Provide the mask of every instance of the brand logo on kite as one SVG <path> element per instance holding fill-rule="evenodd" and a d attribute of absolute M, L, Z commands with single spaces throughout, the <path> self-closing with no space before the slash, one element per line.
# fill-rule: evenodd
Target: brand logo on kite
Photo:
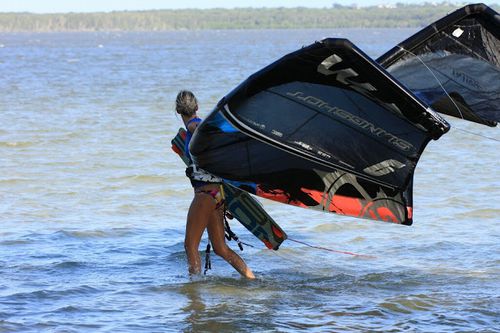
<path fill-rule="evenodd" d="M 294 92 L 287 92 L 287 96 L 294 98 L 314 107 L 319 110 L 344 120 L 371 134 L 384 139 L 392 145 L 403 151 L 409 151 L 414 148 L 412 144 L 398 137 L 382 128 L 378 127 L 372 123 L 341 108 L 329 105 L 327 102 L 313 96 L 307 95 L 299 91 Z"/>
<path fill-rule="evenodd" d="M 473 78 L 465 73 L 461 71 L 455 70 L 457 69 L 452 69 L 452 73 L 455 78 L 461 81 L 461 82 L 477 89 L 481 89 L 482 88 L 478 81 Z"/>
<path fill-rule="evenodd" d="M 240 116 L 246 123 L 251 125 L 262 130 L 264 130 L 266 127 L 266 125 L 258 122 L 254 120 L 244 116 Z"/>
<path fill-rule="evenodd" d="M 347 68 L 336 70 L 329 69 L 336 64 L 343 61 L 341 57 L 335 54 L 333 54 L 325 59 L 318 65 L 317 70 L 320 73 L 326 76 L 335 75 L 336 80 L 363 94 L 367 94 L 370 92 L 377 91 L 377 88 L 371 84 L 367 82 L 357 82 L 360 80 L 352 80 L 360 75 L 352 68 Z"/>
<path fill-rule="evenodd" d="M 383 176 L 394 172 L 398 169 L 404 168 L 406 165 L 396 160 L 392 159 L 389 159 L 371 166 L 366 168 L 362 171 L 373 176 Z"/>

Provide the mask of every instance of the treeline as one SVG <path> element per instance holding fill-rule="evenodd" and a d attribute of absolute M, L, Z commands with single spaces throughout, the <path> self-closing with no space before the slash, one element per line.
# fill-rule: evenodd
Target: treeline
<path fill-rule="evenodd" d="M 462 6 L 448 3 L 434 4 L 427 3 L 422 5 L 407 5 L 399 4 L 393 8 L 373 6 L 369 7 L 361 7 L 334 5 L 329 8 L 274 8 L 198 9 L 138 11 L 124 11 L 105 13 L 73 13 L 51 14 L 13 13 L 0 13 L 0 32 L 18 32 L 22 31 L 37 32 L 76 31 L 158 31 L 188 29 L 253 29 L 322 28 L 375 27 L 382 28 L 415 27 L 425 26 L 452 11 Z"/>

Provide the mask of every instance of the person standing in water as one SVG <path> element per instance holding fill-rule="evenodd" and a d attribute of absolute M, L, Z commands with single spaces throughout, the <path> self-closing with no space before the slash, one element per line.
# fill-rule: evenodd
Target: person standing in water
<path fill-rule="evenodd" d="M 221 257 L 234 267 L 241 275 L 249 279 L 254 279 L 255 277 L 253 273 L 240 256 L 227 246 L 225 242 L 225 235 L 223 213 L 224 215 L 224 198 L 221 183 L 213 183 L 190 178 L 191 184 L 194 190 L 194 197 L 188 210 L 184 245 L 188 262 L 190 274 L 200 274 L 201 270 L 201 259 L 199 253 L 199 246 L 203 233 L 207 228 L 210 241 L 213 247 L 215 254 Z M 176 100 L 176 112 L 181 115 L 184 124 L 186 128 L 187 134 L 185 142 L 185 154 L 192 162 L 189 150 L 189 143 L 195 130 L 202 120 L 197 116 L 198 106 L 197 99 L 191 91 L 181 90 L 178 94 Z"/>

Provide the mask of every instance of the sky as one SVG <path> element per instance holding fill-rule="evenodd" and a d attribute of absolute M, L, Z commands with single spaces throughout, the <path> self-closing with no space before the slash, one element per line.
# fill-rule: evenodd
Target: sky
<path fill-rule="evenodd" d="M 432 2 L 433 0 L 424 1 L 410 0 L 250 0 L 153 0 L 0 0 L 0 12 L 22 12 L 45 13 L 78 12 L 84 12 L 134 10 L 163 9 L 198 8 L 215 8 L 219 7 L 224 8 L 247 7 L 296 7 L 300 6 L 309 7 L 329 7 L 335 3 L 343 5 L 348 5 L 355 4 L 361 6 L 401 3 L 414 3 Z M 497 0 L 492 3 L 498 3 Z"/>

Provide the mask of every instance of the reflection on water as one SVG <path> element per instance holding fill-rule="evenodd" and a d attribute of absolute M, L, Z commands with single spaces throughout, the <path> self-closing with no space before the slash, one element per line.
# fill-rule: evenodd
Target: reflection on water
<path fill-rule="evenodd" d="M 201 331 L 201 324 L 205 318 L 204 319 L 204 314 L 206 307 L 200 295 L 199 289 L 201 286 L 195 283 L 186 283 L 180 288 L 180 292 L 187 297 L 187 305 L 181 308 L 183 312 L 185 312 L 186 316 L 184 320 L 187 327 L 184 331 L 194 332 Z"/>

